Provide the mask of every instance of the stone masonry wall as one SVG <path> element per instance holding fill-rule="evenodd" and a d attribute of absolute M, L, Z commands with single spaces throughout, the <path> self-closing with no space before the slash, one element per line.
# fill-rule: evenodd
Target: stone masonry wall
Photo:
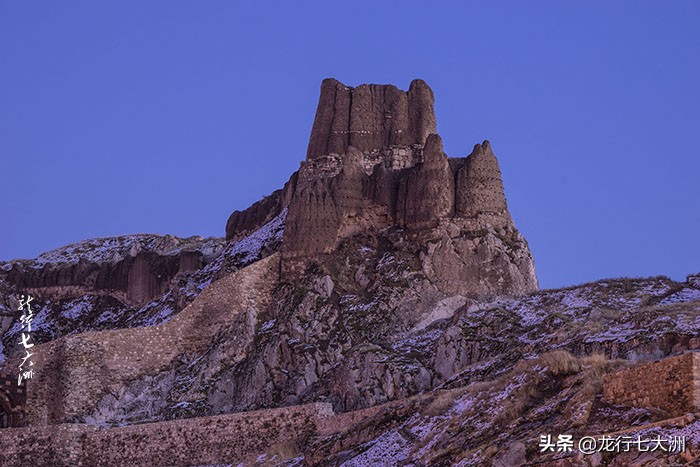
<path fill-rule="evenodd" d="M 83 424 L 68 424 L 4 429 L 0 438 L 0 466 L 40 465 L 63 466 L 116 466 L 120 465 L 139 466 L 184 466 L 233 463 L 252 458 L 264 452 L 274 451 L 276 445 L 293 445 L 316 433 L 319 422 L 334 415 L 330 403 L 315 403 L 305 405 L 215 416 L 103 429 Z"/>
<path fill-rule="evenodd" d="M 333 416 L 320 418 L 317 423 L 317 433 L 322 436 L 327 436 L 334 433 L 342 431 L 355 425 L 366 419 L 370 418 L 386 408 L 396 405 L 396 400 L 388 403 L 377 405 L 354 411 L 340 413 Z"/>
<path fill-rule="evenodd" d="M 679 416 L 691 412 L 697 412 L 700 408 L 700 353 L 692 352 L 658 361 L 639 365 L 604 376 L 603 393 L 604 399 L 610 403 L 642 407 L 652 407 L 664 410 L 673 416 Z"/>
<path fill-rule="evenodd" d="M 0 428 L 23 426 L 25 422 L 26 382 L 22 382 L 22 385 L 17 386 L 17 374 L 6 368 L 0 371 Z"/>
<path fill-rule="evenodd" d="M 174 358 L 181 354 L 199 354 L 205 351 L 216 333 L 238 319 L 244 319 L 254 327 L 257 311 L 264 309 L 269 299 L 269 294 L 278 274 L 278 256 L 274 255 L 223 278 L 208 287 L 196 300 L 168 322 L 155 326 L 84 333 L 64 337 L 35 347 L 34 378 L 27 381 L 27 424 L 32 425 L 43 425 L 78 421 L 90 412 L 99 398 L 108 391 L 116 391 L 124 382 L 148 374 L 155 374 L 169 366 Z M 252 336 L 240 336 L 240 351 L 243 352 Z M 9 361 L 8 366 L 16 366 L 15 362 Z"/>

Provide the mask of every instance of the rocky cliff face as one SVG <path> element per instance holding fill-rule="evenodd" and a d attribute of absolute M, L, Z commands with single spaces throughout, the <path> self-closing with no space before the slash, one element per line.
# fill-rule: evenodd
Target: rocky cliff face
<path fill-rule="evenodd" d="M 476 145 L 467 158 L 448 158 L 443 150 L 441 138 L 437 135 L 433 93 L 424 81 L 414 80 L 406 93 L 391 85 L 364 85 L 353 88 L 331 79 L 323 82 L 318 106 L 305 161 L 284 188 L 246 210 L 232 214 L 227 225 L 227 239 L 258 226 L 285 207 L 289 209 L 282 248 L 282 270 L 290 277 L 297 277 L 310 262 L 334 251 L 342 240 L 362 233 L 390 228 L 403 235 L 406 241 L 432 247 L 426 258 L 426 267 L 448 291 L 459 291 L 476 297 L 497 294 L 525 294 L 538 289 L 534 263 L 526 242 L 515 227 L 507 207 L 499 166 L 488 141 Z"/>
<path fill-rule="evenodd" d="M 298 172 L 294 172 L 283 188 L 274 192 L 270 195 L 255 203 L 245 210 L 233 212 L 228 219 L 225 230 L 227 241 L 234 241 L 241 240 L 272 220 L 286 209 L 296 188 Z"/>

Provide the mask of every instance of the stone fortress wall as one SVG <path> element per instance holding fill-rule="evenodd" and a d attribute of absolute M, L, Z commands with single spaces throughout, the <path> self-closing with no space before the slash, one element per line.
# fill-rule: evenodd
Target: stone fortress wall
<path fill-rule="evenodd" d="M 392 85 L 363 85 L 351 87 L 333 79 L 325 79 L 322 85 L 306 157 L 284 188 L 244 210 L 233 212 L 227 223 L 226 237 L 231 240 L 258 227 L 288 207 L 282 253 L 283 271 L 298 269 L 293 264 L 300 260 L 331 251 L 340 240 L 371 227 L 379 229 L 395 225 L 410 232 L 427 232 L 444 219 L 455 219 L 460 223 L 513 227 L 502 184 L 500 168 L 488 141 L 476 145 L 468 157 L 450 158 L 445 154 L 437 131 L 433 92 L 423 80 L 414 80 L 406 92 Z"/>
<path fill-rule="evenodd" d="M 86 333 L 64 337 L 36 347 L 35 378 L 27 382 L 28 400 L 26 404 L 15 393 L 24 392 L 24 385 L 7 398 L 8 391 L 0 390 L 0 399 L 5 402 L 3 412 L 11 405 L 18 414 L 26 408 L 28 419 L 11 425 L 20 427 L 3 429 L 0 438 L 0 465 L 109 465 L 187 466 L 248 460 L 264 452 L 288 451 L 310 436 L 331 434 L 375 414 L 382 406 L 336 415 L 328 402 L 255 411 L 107 428 L 75 422 L 85 415 L 106 390 L 114 390 L 125 381 L 166 368 L 178 354 L 204 352 L 214 334 L 238 316 L 264 307 L 267 299 L 266 286 L 275 282 L 279 272 L 279 255 L 275 254 L 221 279 L 209 287 L 189 306 L 169 322 L 157 326 Z M 8 380 L 4 386 L 11 389 L 17 382 Z M 12 368 L 15 362 L 10 361 L 6 368 Z M 239 290 L 247 290 L 244 297 Z"/>
<path fill-rule="evenodd" d="M 15 374 L 7 368 L 0 369 L 0 428 L 23 426 L 25 424 L 26 402 L 26 381 L 19 385 L 17 383 L 17 374 Z"/>
<path fill-rule="evenodd" d="M 335 417 L 330 403 L 314 403 L 305 405 L 213 416 L 101 429 L 93 425 L 77 424 L 64 424 L 3 429 L 0 439 L 0 465 L 50 465 L 55 467 L 124 465 L 135 466 L 188 466 L 208 464 L 222 464 L 254 459 L 257 455 L 277 449 L 293 450 L 295 444 L 318 433 L 318 426 L 340 428 L 352 420 Z"/>
<path fill-rule="evenodd" d="M 603 392 L 604 399 L 610 403 L 640 407 L 652 407 L 661 409 L 668 412 L 672 416 L 679 416 L 700 411 L 700 352 L 689 352 L 684 354 L 653 362 L 638 365 L 609 374 L 604 377 Z"/>
<path fill-rule="evenodd" d="M 149 374 L 155 374 L 169 367 L 175 357 L 182 354 L 199 355 L 207 349 L 214 334 L 230 325 L 235 320 L 243 319 L 255 322 L 255 310 L 263 310 L 269 299 L 269 292 L 278 275 L 278 255 L 272 255 L 242 270 L 227 276 L 211 285 L 193 302 L 170 321 L 156 326 L 83 333 L 63 337 L 34 348 L 35 359 L 34 376 L 27 384 L 27 424 L 32 425 L 58 424 L 77 420 L 88 414 L 102 395 L 110 391 L 116 391 L 124 382 Z M 15 368 L 18 363 L 8 360 L 6 368 Z M 241 336 L 241 346 L 247 345 L 246 336 Z"/>
<path fill-rule="evenodd" d="M 375 150 L 363 154 L 361 164 L 366 175 L 371 175 L 375 167 L 379 164 L 390 170 L 400 170 L 412 167 L 423 162 L 422 145 L 412 145 L 410 146 L 394 146 Z M 301 162 L 299 173 L 298 184 L 302 186 L 315 179 L 322 178 L 332 178 L 340 174 L 343 167 L 344 154 L 328 154 Z"/>
<path fill-rule="evenodd" d="M 538 289 L 532 256 L 525 240 L 516 229 L 507 207 L 499 165 L 488 141 L 476 145 L 467 157 L 450 158 L 444 152 L 441 138 L 437 133 L 433 92 L 423 80 L 413 80 L 406 92 L 392 85 L 363 85 L 351 87 L 331 78 L 323 81 L 306 157 L 284 187 L 246 209 L 232 212 L 226 224 L 226 240 L 238 239 L 285 211 L 284 235 L 280 250 L 282 277 L 290 280 L 302 273 L 313 258 L 331 253 L 344 240 L 362 232 L 377 232 L 393 227 L 412 241 L 421 242 L 439 238 L 445 239 L 441 247 L 440 266 L 465 264 L 456 279 L 438 279 L 446 292 L 481 296 L 496 293 L 519 295 Z M 488 277 L 483 287 L 464 287 L 478 275 Z M 495 256 L 497 261 L 483 267 Z M 475 237 L 482 239 L 477 247 Z"/>
<path fill-rule="evenodd" d="M 432 90 L 422 80 L 413 80 L 407 92 L 390 85 L 362 85 L 354 88 L 330 79 L 323 82 L 306 158 L 301 164 L 296 187 L 290 197 L 282 253 L 283 271 L 288 272 L 300 268 L 297 263 L 303 264 L 303 259 L 332 251 L 340 240 L 361 231 L 373 228 L 379 229 L 394 225 L 411 232 L 427 232 L 437 227 L 441 220 L 452 219 L 465 224 L 480 224 L 483 216 L 488 216 L 488 223 L 494 226 L 514 228 L 507 207 L 499 166 L 488 141 L 476 145 L 467 158 L 448 158 L 443 150 L 442 141 L 437 132 Z"/>

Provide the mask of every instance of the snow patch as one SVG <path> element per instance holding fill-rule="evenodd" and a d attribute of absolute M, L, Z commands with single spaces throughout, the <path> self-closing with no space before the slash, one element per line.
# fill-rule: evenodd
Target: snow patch
<path fill-rule="evenodd" d="M 260 330 L 262 332 L 266 332 L 274 328 L 276 321 L 275 319 L 265 322 L 261 327 Z"/>
<path fill-rule="evenodd" d="M 260 258 L 264 248 L 271 243 L 277 241 L 281 241 L 283 237 L 287 208 L 285 208 L 277 216 L 254 232 L 240 241 L 231 243 L 227 246 L 221 254 L 198 273 L 198 281 L 197 290 L 201 291 L 210 285 L 216 273 L 222 269 L 226 260 L 232 260 L 239 268 L 244 267 Z"/>
<path fill-rule="evenodd" d="M 383 434 L 374 440 L 367 444 L 371 447 L 356 457 L 341 464 L 341 466 L 348 467 L 370 467 L 380 465 L 387 465 L 386 460 L 392 460 L 395 465 L 407 459 L 412 445 L 396 430 L 392 430 Z"/>
<path fill-rule="evenodd" d="M 588 343 L 612 341 L 625 342 L 632 339 L 640 332 L 638 329 L 634 329 L 634 323 L 628 322 L 608 330 L 586 338 L 584 342 Z"/>
<path fill-rule="evenodd" d="M 156 314 L 147 319 L 143 321 L 142 326 L 153 326 L 165 323 L 169 321 L 174 315 L 174 311 L 171 307 L 166 305 L 161 308 Z"/>
<path fill-rule="evenodd" d="M 110 322 L 114 322 L 119 319 L 119 316 L 113 312 L 113 310 L 109 309 L 111 310 L 106 310 L 102 313 L 100 314 L 95 323 L 98 324 Z"/>
<path fill-rule="evenodd" d="M 700 300 L 700 290 L 693 288 L 685 288 L 663 299 L 660 303 L 660 305 L 666 305 L 670 304 L 687 302 Z"/>
<path fill-rule="evenodd" d="M 146 250 L 153 251 L 165 256 L 176 254 L 183 250 L 190 249 L 202 251 L 203 255 L 211 257 L 220 252 L 223 246 L 223 238 L 205 238 L 197 236 L 186 238 L 180 238 L 170 235 L 137 234 L 114 237 L 90 239 L 58 248 L 42 254 L 32 261 L 34 267 L 40 268 L 48 264 L 68 263 L 73 264 L 83 261 L 94 263 L 116 263 L 130 256 L 135 256 L 140 252 Z"/>
<path fill-rule="evenodd" d="M 268 244 L 271 240 L 281 240 L 284 230 L 284 223 L 286 218 L 287 208 L 285 208 L 279 215 L 244 239 L 235 243 L 228 253 L 228 255 L 236 257 L 241 255 L 241 262 L 250 262 L 258 259 L 264 246 Z"/>
<path fill-rule="evenodd" d="M 62 317 L 72 320 L 74 320 L 91 312 L 94 304 L 90 298 L 91 297 L 83 297 L 83 298 L 70 302 L 66 305 L 61 314 Z"/>
<path fill-rule="evenodd" d="M 49 336 L 54 336 L 53 321 L 48 315 L 48 310 L 51 308 L 45 305 L 34 317 L 31 323 L 31 329 L 33 333 L 39 331 L 46 332 Z M 16 321 L 13 326 L 9 329 L 5 335 L 5 337 L 11 337 L 20 333 L 23 326 L 19 321 Z"/>

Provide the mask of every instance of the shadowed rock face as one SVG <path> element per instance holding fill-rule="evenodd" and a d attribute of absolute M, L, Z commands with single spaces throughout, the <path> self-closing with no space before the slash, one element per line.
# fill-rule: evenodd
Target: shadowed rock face
<path fill-rule="evenodd" d="M 92 262 L 85 259 L 75 263 L 51 263 L 39 268 L 34 264 L 17 262 L 9 269 L 6 278 L 9 283 L 24 290 L 31 290 L 34 294 L 39 295 L 48 290 L 60 291 L 62 295 L 72 288 L 75 294 L 81 294 L 88 290 L 95 292 L 103 291 L 113 295 L 125 303 L 139 306 L 161 295 L 170 288 L 172 279 L 180 272 L 189 272 L 198 270 L 203 266 L 202 253 L 198 251 L 178 251 L 174 254 L 166 255 L 151 251 L 141 251 L 133 256 L 126 256 L 114 262 Z"/>
<path fill-rule="evenodd" d="M 86 240 L 43 253 L 38 258 L 0 262 L 0 366 L 5 357 L 18 353 L 17 339 L 21 331 L 17 319 L 18 297 L 23 294 L 35 297 L 34 305 L 40 314 L 32 329 L 34 343 L 39 344 L 72 332 L 80 332 L 87 329 L 111 329 L 159 322 L 183 308 L 193 299 L 197 289 L 192 282 L 207 272 L 201 270 L 220 255 L 225 247 L 224 239 L 199 237 L 181 238 L 168 235 L 136 234 L 114 237 Z"/>
<path fill-rule="evenodd" d="M 283 188 L 275 191 L 271 194 L 242 211 L 235 211 L 230 215 L 226 225 L 226 241 L 235 241 L 245 237 L 273 219 L 275 217 L 281 213 L 284 208 L 288 206 L 292 195 L 296 187 L 298 172 L 294 172 Z"/>
<path fill-rule="evenodd" d="M 292 257 L 311 257 L 320 253 L 330 253 L 335 247 L 338 239 L 348 237 L 374 227 L 387 226 L 391 224 L 391 214 L 387 206 L 375 200 L 371 191 L 373 179 L 365 173 L 363 166 L 363 153 L 350 145 L 342 161 L 342 167 L 337 175 L 331 177 L 315 176 L 313 167 L 307 166 L 302 168 L 302 173 L 309 177 L 308 181 L 298 187 L 290 203 L 282 249 Z"/>
<path fill-rule="evenodd" d="M 423 163 L 409 170 L 402 180 L 398 188 L 397 207 L 395 215 L 398 225 L 411 229 L 417 229 L 431 227 L 436 227 L 440 219 L 452 217 L 454 210 L 454 177 L 450 169 L 448 160 L 443 151 L 441 138 L 435 134 L 430 134 L 427 139 L 423 154 Z"/>

